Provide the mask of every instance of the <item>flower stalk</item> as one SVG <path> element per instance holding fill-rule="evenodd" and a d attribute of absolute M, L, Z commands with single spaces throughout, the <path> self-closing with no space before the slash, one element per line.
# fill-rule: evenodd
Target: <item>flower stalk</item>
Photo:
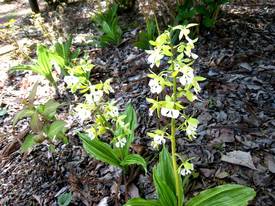
<path fill-rule="evenodd" d="M 179 182 L 178 167 L 176 159 L 176 136 L 175 138 L 176 130 L 176 122 L 174 118 L 171 118 L 171 150 L 172 156 L 173 172 L 175 177 L 176 193 L 177 199 L 179 200 L 180 198 L 181 195 Z M 177 77 L 174 77 L 173 80 L 173 101 L 176 102 L 177 98 Z M 178 206 L 181 206 L 179 201 L 178 201 Z M 174 67 L 172 64 L 172 68 L 174 69 Z M 175 110 L 175 107 L 174 108 Z"/>

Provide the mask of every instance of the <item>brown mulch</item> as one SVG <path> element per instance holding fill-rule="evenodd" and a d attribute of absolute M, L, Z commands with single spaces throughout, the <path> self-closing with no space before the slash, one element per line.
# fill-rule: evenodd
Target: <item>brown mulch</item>
<path fill-rule="evenodd" d="M 199 74 L 207 78 L 202 84 L 200 99 L 188 108 L 189 112 L 198 118 L 201 124 L 198 129 L 198 138 L 191 142 L 186 140 L 183 134 L 178 134 L 178 152 L 188 157 L 194 157 L 193 162 L 199 175 L 189 186 L 189 197 L 205 188 L 226 183 L 237 183 L 254 187 L 258 195 L 251 205 L 264 206 L 273 206 L 275 201 L 275 123 L 274 119 L 275 113 L 275 10 L 271 0 L 271 4 L 253 3 L 236 3 L 225 6 L 216 27 L 210 31 L 203 31 L 197 44 L 196 52 L 200 57 L 194 66 Z M 114 205 L 114 198 L 115 182 L 121 174 L 119 170 L 92 159 L 83 151 L 78 137 L 69 132 L 70 144 L 66 145 L 58 145 L 56 154 L 48 154 L 47 145 L 43 144 L 38 146 L 28 155 L 21 154 L 17 151 L 19 146 L 18 142 L 24 134 L 26 122 L 22 121 L 16 129 L 12 129 L 11 122 L 14 115 L 21 107 L 19 98 L 23 98 L 38 76 L 26 73 L 14 76 L 6 76 L 0 82 L 1 97 L 0 102 L 0 109 L 5 108 L 8 112 L 0 117 L 0 205 L 57 205 L 57 196 L 66 191 L 71 191 L 73 195 L 73 205 L 97 205 L 103 198 L 107 197 L 110 205 Z M 94 49 L 91 45 L 84 48 L 90 51 L 90 56 L 97 67 L 92 75 L 94 79 L 113 77 L 116 92 L 114 96 L 122 109 L 127 102 L 133 102 L 138 114 L 139 126 L 136 133 L 137 137 L 135 148 L 142 150 L 144 154 L 151 158 L 158 154 L 149 148 L 150 140 L 145 134 L 157 125 L 154 119 L 148 116 L 148 104 L 145 98 L 150 95 L 147 84 L 148 65 L 146 63 L 146 55 L 132 46 L 131 43 L 135 33 L 130 31 L 123 36 L 128 40 L 118 48 Z M 155 194 L 150 174 L 141 174 L 134 182 L 138 189 L 140 197 L 155 198 Z M 88 33 L 94 31 L 87 28 L 87 19 L 84 13 L 84 18 L 79 18 L 79 24 L 75 23 L 73 28 L 69 28 L 76 34 L 84 30 Z M 69 20 L 78 10 L 79 14 L 86 9 L 81 5 L 75 5 L 65 10 L 64 18 Z M 231 151 L 238 156 L 230 162 L 225 161 Z M 47 99 L 48 93 L 39 95 L 40 101 Z M 239 164 L 238 159 L 245 158 L 246 164 Z M 7 67 L 7 62 L 1 59 L 1 66 Z M 47 83 L 42 82 L 42 88 L 47 91 Z M 121 187 L 121 194 L 125 189 Z"/>

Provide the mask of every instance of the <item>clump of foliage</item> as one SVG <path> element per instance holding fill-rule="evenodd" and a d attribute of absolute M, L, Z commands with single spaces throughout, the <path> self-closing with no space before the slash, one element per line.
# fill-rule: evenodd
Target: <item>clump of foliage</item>
<path fill-rule="evenodd" d="M 197 100 L 197 94 L 200 90 L 199 81 L 203 81 L 204 77 L 196 76 L 194 70 L 191 66 L 194 61 L 198 56 L 192 52 L 196 40 L 189 38 L 190 28 L 196 24 L 190 24 L 186 26 L 177 26 L 165 31 L 154 41 L 149 41 L 155 49 L 147 51 L 150 55 L 148 59 L 152 67 L 156 66 L 160 67 L 161 61 L 165 61 L 169 66 L 158 74 L 152 73 L 148 75 L 151 79 L 149 82 L 150 89 L 152 93 L 157 95 L 156 99 L 146 98 L 151 105 L 149 113 L 153 115 L 161 116 L 170 120 L 170 125 L 161 125 L 160 128 L 148 133 L 148 136 L 152 138 L 152 147 L 157 149 L 162 145 L 162 150 L 160 154 L 159 163 L 153 168 L 153 180 L 158 196 L 158 200 L 146 200 L 139 198 L 133 199 L 127 202 L 126 206 L 150 205 L 171 206 L 194 206 L 217 205 L 223 206 L 230 205 L 237 205 L 244 206 L 248 204 L 248 201 L 253 199 L 256 192 L 252 189 L 244 186 L 227 184 L 203 191 L 198 195 L 188 201 L 185 200 L 184 195 L 187 182 L 194 169 L 193 165 L 189 159 L 181 157 L 176 150 L 176 139 L 179 133 L 183 131 L 189 140 L 196 138 L 196 130 L 199 123 L 197 119 L 187 114 L 185 110 L 188 105 L 182 103 L 181 99 L 184 98 L 190 102 Z M 175 45 L 172 40 L 173 31 L 179 30 L 179 43 Z M 165 146 L 167 140 L 171 142 L 171 155 Z"/>
<path fill-rule="evenodd" d="M 130 105 L 128 105 L 124 113 L 120 113 L 116 103 L 108 98 L 108 95 L 114 91 L 110 85 L 111 79 L 107 79 L 105 82 L 101 82 L 89 86 L 89 90 L 85 95 L 85 101 L 77 105 L 74 109 L 74 118 L 79 121 L 79 123 L 85 127 L 83 133 L 78 133 L 83 143 L 84 149 L 93 157 L 106 163 L 122 169 L 126 187 L 127 190 L 127 184 L 128 184 L 126 176 L 134 173 L 132 165 L 140 165 L 146 172 L 146 161 L 139 154 L 135 154 L 129 151 L 132 143 L 133 143 L 135 137 L 134 132 L 137 126 L 137 117 L 134 108 Z M 91 123 L 87 126 L 84 126 L 84 123 L 88 121 Z"/>
<path fill-rule="evenodd" d="M 129 153 L 130 147 L 134 140 L 134 131 L 137 126 L 136 114 L 132 106 L 130 104 L 124 113 L 120 114 L 117 114 L 117 117 L 113 118 L 114 126 L 105 121 L 105 114 L 100 115 L 94 125 L 89 129 L 87 134 L 80 134 L 80 138 L 82 139 L 84 148 L 88 153 L 97 159 L 109 164 L 120 168 L 126 171 L 129 171 L 129 166 L 134 164 L 141 165 L 146 172 L 146 162 L 141 156 L 137 154 L 133 154 Z M 111 132 L 112 135 L 111 146 L 98 138 L 106 132 Z"/>
<path fill-rule="evenodd" d="M 29 125 L 31 130 L 25 139 L 21 146 L 21 151 L 24 152 L 28 151 L 37 144 L 47 141 L 50 146 L 50 150 L 53 151 L 54 149 L 54 142 L 57 140 L 61 141 L 65 144 L 69 142 L 65 134 L 66 130 L 67 130 L 66 126 L 66 122 L 62 120 L 59 120 L 56 118 L 57 110 L 61 105 L 61 104 L 52 99 L 47 101 L 45 104 L 41 104 L 35 105 L 34 103 L 38 85 L 36 82 L 33 88 L 27 99 L 23 100 L 24 108 L 15 115 L 13 122 L 13 126 L 15 126 L 19 120 L 29 117 L 30 119 Z"/>
<path fill-rule="evenodd" d="M 137 40 L 134 45 L 141 49 L 145 50 L 150 49 L 150 45 L 149 41 L 152 40 L 154 40 L 157 36 L 158 32 L 157 29 L 156 20 L 151 18 L 146 20 L 146 30 L 139 33 L 138 36 Z"/>
<path fill-rule="evenodd" d="M 220 7 L 223 4 L 229 2 L 229 0 L 203 0 L 197 1 L 191 0 L 187 0 L 182 3 L 178 3 L 177 13 L 178 13 L 176 18 L 177 22 L 177 24 L 185 24 L 185 25 L 191 22 L 196 22 L 203 26 L 203 27 L 210 28 L 214 27 L 219 13 Z"/>
<path fill-rule="evenodd" d="M 55 61 L 61 69 L 61 73 L 64 75 L 68 75 L 67 68 L 74 65 L 74 60 L 78 57 L 80 53 L 80 49 L 79 48 L 74 51 L 72 51 L 72 42 L 73 38 L 71 34 L 68 39 L 62 42 L 56 42 L 52 50 L 51 51 L 51 56 L 54 62 Z"/>
<path fill-rule="evenodd" d="M 54 46 L 53 48 L 49 48 L 43 45 L 38 45 L 36 54 L 37 56 L 37 60 L 32 60 L 34 64 L 26 65 L 19 65 L 11 68 L 10 70 L 11 72 L 20 71 L 31 71 L 42 76 L 50 82 L 50 83 L 56 90 L 57 95 L 59 95 L 58 87 L 57 85 L 57 81 L 53 73 L 54 68 L 57 69 L 57 67 L 61 70 L 61 74 L 66 75 L 68 75 L 68 68 L 73 67 L 74 65 L 74 61 L 78 56 L 80 52 L 80 50 L 72 51 L 71 47 L 72 45 L 72 37 L 70 36 L 66 41 L 62 42 L 57 42 Z"/>
<path fill-rule="evenodd" d="M 51 54 L 49 50 L 46 46 L 42 45 L 38 45 L 36 55 L 37 53 L 37 60 L 33 60 L 33 64 L 31 65 L 19 65 L 11 68 L 10 72 L 19 71 L 31 71 L 34 73 L 39 74 L 49 81 L 51 85 L 53 85 L 56 89 L 57 91 L 57 84 L 55 79 L 53 75 L 52 65 L 51 58 Z"/>
<path fill-rule="evenodd" d="M 122 31 L 119 25 L 118 21 L 118 17 L 117 13 L 118 9 L 118 4 L 114 4 L 104 12 L 101 11 L 95 15 L 92 19 L 98 26 L 99 30 L 102 34 L 99 40 L 102 47 L 105 47 L 109 45 L 118 45 L 121 43 L 122 37 Z"/>

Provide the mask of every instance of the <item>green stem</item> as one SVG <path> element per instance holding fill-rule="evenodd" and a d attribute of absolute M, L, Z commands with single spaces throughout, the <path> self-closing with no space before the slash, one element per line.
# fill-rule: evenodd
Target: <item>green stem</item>
<path fill-rule="evenodd" d="M 112 126 L 106 119 L 102 114 L 102 113 L 99 109 L 98 105 L 94 102 L 96 109 L 96 111 L 100 116 L 107 126 L 106 128 L 114 137 L 114 131 L 112 130 Z"/>
<path fill-rule="evenodd" d="M 154 13 L 154 18 L 157 29 L 158 35 L 162 34 L 161 33 L 158 22 L 156 15 Z"/>
<path fill-rule="evenodd" d="M 181 199 L 180 188 L 178 171 L 178 167 L 176 159 L 176 140 L 175 136 L 176 130 L 176 122 L 174 118 L 172 118 L 171 121 L 171 144 L 172 160 L 173 170 L 175 178 L 176 190 L 176 191 L 178 206 L 181 206 L 179 200 Z M 177 98 L 177 86 L 176 77 L 174 77 L 173 80 L 173 102 L 176 102 Z"/>

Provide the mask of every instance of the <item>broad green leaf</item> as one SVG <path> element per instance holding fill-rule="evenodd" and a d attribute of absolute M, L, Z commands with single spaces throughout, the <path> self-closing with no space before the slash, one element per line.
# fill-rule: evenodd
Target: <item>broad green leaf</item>
<path fill-rule="evenodd" d="M 42 114 L 44 116 L 50 118 L 52 118 L 56 113 L 57 108 L 61 105 L 60 103 L 56 102 L 57 101 L 50 99 L 52 100 L 47 101 L 45 104 L 44 110 Z"/>
<path fill-rule="evenodd" d="M 72 196 L 71 192 L 67 193 L 64 193 L 59 196 L 58 197 L 58 205 L 61 206 L 68 206 L 72 200 Z"/>
<path fill-rule="evenodd" d="M 203 22 L 202 22 L 205 27 L 210 28 L 214 26 L 216 22 L 217 21 L 213 18 L 210 18 L 206 16 L 203 18 Z"/>
<path fill-rule="evenodd" d="M 37 48 L 37 57 L 38 55 L 37 65 L 38 69 L 37 69 L 36 73 L 43 75 L 52 85 L 56 85 L 56 83 L 52 75 L 52 62 L 51 62 L 49 50 L 44 46 L 42 45 L 38 45 Z"/>
<path fill-rule="evenodd" d="M 256 194 L 256 192 L 251 188 L 245 186 L 234 184 L 227 184 L 225 185 L 217 186 L 217 187 L 209 189 L 203 191 L 198 195 L 194 197 L 190 200 L 187 202 L 186 206 L 244 206 L 248 205 L 248 202 L 254 198 Z"/>
<path fill-rule="evenodd" d="M 147 167 L 146 169 L 147 165 L 146 162 L 144 158 L 137 154 L 132 154 L 128 155 L 124 158 L 120 164 L 122 165 L 120 166 L 127 166 L 135 164 L 140 165 L 142 166 L 145 172 L 147 172 Z"/>
<path fill-rule="evenodd" d="M 147 200 L 140 198 L 132 198 L 134 199 L 130 199 L 124 206 L 160 206 L 160 202 L 156 200 Z"/>
<path fill-rule="evenodd" d="M 34 111 L 30 109 L 24 109 L 20 111 L 15 115 L 13 122 L 13 125 L 14 127 L 16 123 L 20 120 L 26 117 L 29 117 L 33 115 Z"/>
<path fill-rule="evenodd" d="M 172 183 L 166 182 L 165 181 L 165 180 L 160 177 L 162 176 L 158 176 L 158 173 L 156 172 L 157 168 L 155 167 L 153 170 L 153 176 L 154 184 L 156 188 L 159 199 L 160 202 L 162 206 L 169 206 L 167 205 L 176 206 L 177 204 L 177 202 L 176 193 L 173 192 L 169 186 Z M 173 174 L 168 174 L 171 175 Z"/>
<path fill-rule="evenodd" d="M 69 142 L 68 138 L 65 134 L 61 132 L 62 133 L 58 133 L 57 138 L 63 142 L 64 144 L 68 144 Z"/>
<path fill-rule="evenodd" d="M 80 133 L 79 132 L 79 136 L 83 143 L 84 148 L 88 154 L 92 155 L 95 158 L 106 163 L 110 164 L 114 166 L 120 167 L 120 161 L 118 157 L 111 147 L 107 144 L 96 139 L 91 140 L 87 135 Z"/>
<path fill-rule="evenodd" d="M 50 126 L 47 134 L 50 138 L 54 138 L 61 132 L 63 133 L 65 129 L 66 122 L 61 120 L 57 120 L 53 122 Z"/>
<path fill-rule="evenodd" d="M 36 144 L 35 139 L 35 135 L 31 134 L 30 134 L 28 135 L 27 135 L 25 139 L 20 148 L 20 149 L 22 152 L 26 152 Z"/>

